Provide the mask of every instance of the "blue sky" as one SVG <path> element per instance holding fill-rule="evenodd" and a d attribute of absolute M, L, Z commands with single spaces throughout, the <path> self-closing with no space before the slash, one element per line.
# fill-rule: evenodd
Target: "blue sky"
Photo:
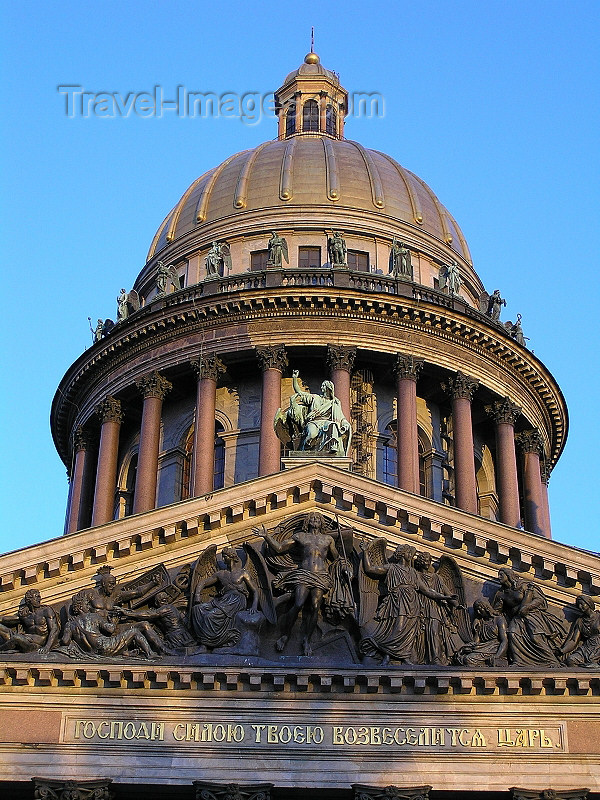
<path fill-rule="evenodd" d="M 302 61 L 315 26 L 315 49 L 350 91 L 378 92 L 386 99 L 383 118 L 349 120 L 346 136 L 388 153 L 427 182 L 459 222 L 470 246 L 475 267 L 489 291 L 499 286 L 508 301 L 504 319 L 521 314 L 530 345 L 555 376 L 571 410 L 567 447 L 549 482 L 554 539 L 598 551 L 599 488 L 594 470 L 600 448 L 598 417 L 598 219 L 600 191 L 598 170 L 600 7 L 597 2 L 442 0 L 417 4 L 380 2 L 371 10 L 363 3 L 278 4 L 159 2 L 48 3 L 26 1 L 6 6 L 2 29 L 4 72 L 2 144 L 4 283 L 1 337 L 2 376 L 0 525 L 0 552 L 61 535 L 67 494 L 66 470 L 53 449 L 48 422 L 51 399 L 66 369 L 91 341 L 86 317 L 114 317 L 117 291 L 133 284 L 158 225 L 193 179 L 231 154 L 277 135 L 272 117 L 250 124 L 231 118 L 183 118 L 166 109 L 162 116 L 67 117 L 61 85 L 77 85 L 90 92 L 151 93 L 159 85 L 170 100 L 180 86 L 199 92 L 269 93 Z"/>

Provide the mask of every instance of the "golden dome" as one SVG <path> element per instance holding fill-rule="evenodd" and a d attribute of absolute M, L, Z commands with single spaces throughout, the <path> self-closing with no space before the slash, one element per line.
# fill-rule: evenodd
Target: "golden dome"
<path fill-rule="evenodd" d="M 470 262 L 470 255 L 463 235 L 454 219 L 424 182 L 389 156 L 349 140 L 339 140 L 317 134 L 300 134 L 284 140 L 266 142 L 253 149 L 237 153 L 204 174 L 191 185 L 157 231 L 148 254 L 149 260 L 177 238 L 197 232 L 201 237 L 204 226 L 220 223 L 226 226 L 234 222 L 242 222 L 245 214 L 249 225 L 253 216 L 259 215 L 265 228 L 285 221 L 293 227 L 293 216 L 309 213 L 312 220 L 321 213 L 323 227 L 342 224 L 342 216 L 358 211 L 365 224 L 369 220 L 376 225 L 397 225 L 399 234 L 408 227 L 433 237 Z M 305 66 L 319 69 L 320 65 L 309 64 Z M 263 215 L 268 210 L 273 222 Z"/>

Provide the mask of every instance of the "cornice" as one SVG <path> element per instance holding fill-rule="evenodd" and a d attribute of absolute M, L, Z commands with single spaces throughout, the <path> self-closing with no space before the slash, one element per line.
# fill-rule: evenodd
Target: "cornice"
<path fill-rule="evenodd" d="M 16 608 L 25 588 L 39 587 L 44 602 L 60 603 L 90 584 L 100 564 L 112 565 L 116 576 L 125 574 L 132 580 L 160 561 L 170 570 L 191 562 L 208 543 L 240 545 L 257 524 L 275 525 L 287 517 L 316 507 L 325 514 L 333 514 L 365 536 L 386 536 L 391 545 L 408 541 L 439 556 L 446 554 L 458 560 L 465 576 L 481 580 L 496 580 L 499 567 L 507 565 L 521 574 L 533 577 L 543 586 L 548 599 L 558 603 L 572 603 L 578 593 L 600 594 L 600 556 L 494 522 L 331 466 L 323 462 L 315 462 L 206 495 L 65 536 L 0 556 L 0 605 L 3 610 Z"/>
<path fill-rule="evenodd" d="M 544 429 L 552 439 L 548 444 L 551 465 L 556 462 L 564 445 L 568 421 L 565 401 L 552 376 L 535 355 L 515 342 L 504 330 L 461 300 L 415 284 L 405 284 L 387 278 L 340 270 L 274 270 L 261 273 L 250 273 L 192 286 L 151 303 L 115 328 L 111 334 L 88 350 L 74 363 L 61 382 L 52 409 L 53 437 L 64 462 L 69 460 L 68 444 L 71 427 L 87 422 L 90 388 L 110 381 L 111 373 L 142 355 L 162 371 L 194 356 L 174 343 L 195 336 L 202 337 L 211 328 L 284 320 L 287 326 L 291 318 L 307 323 L 311 319 L 334 318 L 352 320 L 348 343 L 374 352 L 394 353 L 398 351 L 397 330 L 405 330 L 412 339 L 418 334 L 432 342 L 426 354 L 417 345 L 413 354 L 450 371 L 459 370 L 475 356 L 490 366 L 474 377 L 502 398 L 515 390 L 502 378 L 503 373 L 529 394 L 530 425 Z M 436 341 L 457 344 L 465 355 L 465 359 L 448 359 Z M 231 347 L 244 349 L 238 338 L 230 344 L 221 335 L 222 355 Z M 259 342 L 260 334 L 246 343 L 249 351 L 269 344 L 268 340 Z M 132 367 L 129 384 L 139 376 Z M 294 346 L 293 335 L 288 335 L 285 344 Z M 358 320 L 367 326 L 361 331 L 356 326 Z M 523 407 L 527 414 L 523 398 L 515 397 Z M 377 333 L 369 331 L 374 324 L 378 325 Z M 123 388 L 111 386 L 113 394 Z M 358 333 L 363 333 L 361 343 L 357 342 Z M 389 343 L 383 334 L 389 330 Z M 173 348 L 163 347 L 172 341 Z M 75 408 L 83 409 L 78 417 Z"/>
<path fill-rule="evenodd" d="M 452 696 L 455 703 L 465 700 L 471 704 L 476 697 L 486 702 L 493 698 L 527 697 L 539 700 L 551 696 L 554 709 L 558 700 L 572 705 L 575 699 L 600 695 L 600 677 L 588 673 L 506 670 L 466 671 L 454 668 L 410 669 L 405 665 L 368 670 L 358 666 L 339 670 L 295 667 L 256 666 L 224 667 L 220 664 L 196 666 L 169 663 L 166 658 L 162 663 L 145 664 L 125 662 L 99 665 L 91 663 L 32 663 L 22 660 L 0 667 L 0 685 L 5 696 L 14 691 L 21 696 L 24 690 L 34 697 L 39 692 L 48 700 L 50 696 L 69 698 L 76 690 L 79 703 L 85 702 L 84 697 L 100 690 L 109 690 L 112 698 L 123 696 L 131 699 L 133 693 L 147 697 L 159 695 L 164 702 L 166 694 L 179 700 L 203 697 L 208 699 L 222 695 L 251 698 L 282 693 L 287 697 L 298 694 L 326 699 L 338 695 L 367 695 L 373 703 L 373 695 L 386 695 L 389 703 L 392 695 L 401 701 L 409 697 Z"/>

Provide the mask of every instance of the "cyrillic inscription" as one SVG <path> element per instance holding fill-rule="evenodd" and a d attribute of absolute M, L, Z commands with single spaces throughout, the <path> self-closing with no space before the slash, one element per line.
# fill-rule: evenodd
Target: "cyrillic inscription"
<path fill-rule="evenodd" d="M 229 746 L 312 748 L 321 746 L 344 749 L 365 748 L 387 748 L 399 750 L 463 750 L 494 751 L 510 749 L 536 751 L 565 750 L 563 724 L 547 728 L 465 727 L 399 725 L 321 725 L 260 723 L 224 723 L 181 719 L 177 721 L 84 719 L 68 718 L 65 730 L 65 740 L 79 742 L 149 742 L 174 745 L 184 743 L 188 746 L 218 745 Z"/>

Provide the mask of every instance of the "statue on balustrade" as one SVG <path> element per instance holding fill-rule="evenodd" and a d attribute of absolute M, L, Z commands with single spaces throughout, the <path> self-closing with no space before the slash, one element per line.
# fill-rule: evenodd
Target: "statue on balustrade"
<path fill-rule="evenodd" d="M 367 545 L 362 545 L 362 559 L 359 571 L 360 601 L 361 605 L 359 620 L 362 636 L 359 648 L 364 655 L 381 658 L 384 666 L 391 660 L 406 664 L 429 663 L 448 663 L 447 644 L 461 627 L 464 638 L 461 643 L 472 639 L 464 606 L 461 614 L 462 620 L 456 621 L 451 613 L 434 612 L 424 601 L 456 610 L 460 605 L 459 594 L 463 595 L 462 580 L 456 563 L 447 557 L 441 559 L 440 570 L 450 588 L 443 585 L 444 580 L 435 572 L 435 579 L 416 571 L 414 564 L 416 549 L 410 545 L 399 545 L 388 561 L 386 554 L 387 540 L 380 538 Z M 443 624 L 451 626 L 449 631 L 442 629 Z"/>
<path fill-rule="evenodd" d="M 133 289 L 128 292 L 122 288 L 117 298 L 117 323 L 127 319 L 129 316 L 140 308 L 140 301 L 138 293 Z"/>
<path fill-rule="evenodd" d="M 522 314 L 517 314 L 517 318 L 515 323 L 510 323 L 510 328 L 509 332 L 511 337 L 517 341 L 517 343 L 523 346 L 526 346 L 526 341 L 528 337 L 525 337 L 523 331 L 521 323 L 522 318 Z"/>
<path fill-rule="evenodd" d="M 74 595 L 71 601 L 69 617 L 64 627 L 60 643 L 70 657 L 92 656 L 99 657 L 114 657 L 132 649 L 135 656 L 139 650 L 145 658 L 151 659 L 168 652 L 161 638 L 148 622 L 138 622 L 119 625 L 116 619 L 119 612 L 114 608 L 108 616 L 104 611 L 93 610 L 93 590 L 84 590 Z"/>
<path fill-rule="evenodd" d="M 394 278 L 413 281 L 413 271 L 410 251 L 401 241 L 394 237 L 392 243 L 389 259 L 389 271 Z"/>
<path fill-rule="evenodd" d="M 331 266 L 347 266 L 347 249 L 345 239 L 343 238 L 343 234 L 338 231 L 334 231 L 332 236 L 328 237 L 327 244 L 329 260 Z"/>
<path fill-rule="evenodd" d="M 579 667 L 600 669 L 600 612 L 595 609 L 595 604 L 591 596 L 581 595 L 576 598 L 576 607 L 580 615 L 571 625 L 567 638 L 558 651 L 559 657 L 564 658 L 568 667 Z"/>
<path fill-rule="evenodd" d="M 508 655 L 509 663 L 520 666 L 555 666 L 559 663 L 558 650 L 560 643 L 564 640 L 566 632 L 562 621 L 549 610 L 548 603 L 539 586 L 519 576 L 511 569 L 504 567 L 499 570 L 500 589 L 493 598 L 492 605 L 496 613 L 503 613 L 507 620 Z"/>
<path fill-rule="evenodd" d="M 210 545 L 199 557 L 191 577 L 191 593 L 190 614 L 191 626 L 198 640 L 204 648 L 214 651 L 247 654 L 256 654 L 248 651 L 258 650 L 257 638 L 259 627 L 265 619 L 275 623 L 275 612 L 266 567 L 259 553 L 247 543 L 244 548 L 246 559 L 245 566 L 234 547 L 224 548 L 221 554 L 223 562 L 221 567 L 217 562 L 217 545 Z"/>
<path fill-rule="evenodd" d="M 350 450 L 351 434 L 351 427 L 342 410 L 340 399 L 335 397 L 333 382 L 326 380 L 321 384 L 321 396 L 304 391 L 298 380 L 299 372 L 295 369 L 292 376 L 293 386 L 295 394 L 291 397 L 289 407 L 284 411 L 280 408 L 275 417 L 274 426 L 277 436 L 286 444 L 291 442 L 294 449 L 300 451 L 311 451 L 324 454 L 347 457 Z"/>
<path fill-rule="evenodd" d="M 508 648 L 507 626 L 505 617 L 494 610 L 488 601 L 480 599 L 473 604 L 474 619 L 473 624 L 473 640 L 460 648 L 454 655 L 453 660 L 455 664 L 472 667 L 485 666 L 495 667 L 505 665 Z"/>
<path fill-rule="evenodd" d="M 255 531 L 264 538 L 267 548 L 266 560 L 270 568 L 278 574 L 273 583 L 274 591 L 287 592 L 290 596 L 289 607 L 280 618 L 278 624 L 281 634 L 276 643 L 276 651 L 283 652 L 289 640 L 298 617 L 302 612 L 301 643 L 304 656 L 311 656 L 313 652 L 311 641 L 316 630 L 320 611 L 335 625 L 341 623 L 345 618 L 354 616 L 355 607 L 351 586 L 353 572 L 350 560 L 338 551 L 332 531 L 327 529 L 325 519 L 319 512 L 310 512 L 303 520 L 300 529 L 296 526 L 290 530 L 284 526 L 272 535 L 264 529 Z M 343 554 L 352 551 L 351 530 L 342 531 L 338 529 L 338 535 Z M 346 545 L 344 534 L 350 537 Z"/>
<path fill-rule="evenodd" d="M 157 265 L 156 285 L 157 287 L 157 296 L 161 296 L 167 293 L 169 284 L 171 284 L 174 290 L 179 289 L 179 277 L 175 268 L 174 265 L 167 266 L 160 260 Z"/>
<path fill-rule="evenodd" d="M 268 243 L 268 255 L 267 266 L 272 267 L 282 267 L 284 259 L 286 263 L 289 263 L 288 245 L 286 239 L 273 231 Z"/>
<path fill-rule="evenodd" d="M 205 259 L 206 279 L 216 278 L 228 274 L 232 266 L 232 261 L 230 247 L 227 242 L 213 241 L 210 249 Z"/>
<path fill-rule="evenodd" d="M 89 316 L 88 321 L 90 326 L 90 330 L 92 334 L 92 339 L 94 344 L 98 342 L 103 338 L 109 334 L 114 327 L 114 322 L 110 319 L 102 320 L 100 317 L 95 328 L 92 327 L 91 320 Z"/>
<path fill-rule="evenodd" d="M 50 606 L 42 605 L 40 592 L 33 588 L 26 591 L 16 614 L 0 617 L 0 652 L 37 652 L 41 654 L 47 654 L 57 643 L 60 631 L 56 612 Z"/>
<path fill-rule="evenodd" d="M 499 322 L 502 305 L 506 307 L 506 300 L 501 297 L 500 289 L 496 289 L 490 297 L 489 297 L 487 309 L 487 315 L 491 317 L 493 321 Z"/>
<path fill-rule="evenodd" d="M 459 294 L 462 282 L 457 262 L 453 261 L 448 265 L 442 266 L 439 272 L 439 287 L 450 295 Z"/>

